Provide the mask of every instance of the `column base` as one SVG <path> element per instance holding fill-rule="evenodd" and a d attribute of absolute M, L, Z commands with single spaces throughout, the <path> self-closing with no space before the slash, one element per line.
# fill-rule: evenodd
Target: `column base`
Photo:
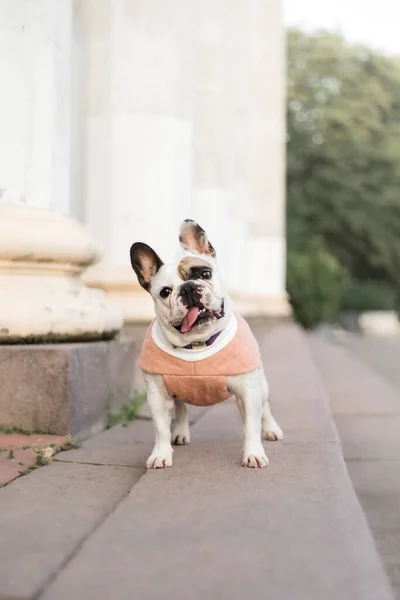
<path fill-rule="evenodd" d="M 119 305 L 123 311 L 125 324 L 144 323 L 150 323 L 155 317 L 153 302 L 150 295 L 140 287 L 132 270 L 129 266 L 115 266 L 103 263 L 99 263 L 86 271 L 83 278 L 86 285 L 92 288 L 97 288 L 103 290 L 107 299 Z"/>
<path fill-rule="evenodd" d="M 48 211 L 23 207 L 12 207 L 2 206 L 0 210 L 0 344 L 39 343 L 111 339 L 121 328 L 123 323 L 122 312 L 118 306 L 107 301 L 102 290 L 87 289 L 82 280 L 82 274 L 85 268 L 100 258 L 99 248 L 91 239 L 84 228 L 71 219 Z"/>
<path fill-rule="evenodd" d="M 257 296 L 236 293 L 232 294 L 232 300 L 235 311 L 236 310 L 244 317 L 265 317 L 275 319 L 290 319 L 292 316 L 292 312 L 287 293 L 285 292 L 279 295 Z"/>
<path fill-rule="evenodd" d="M 118 304 L 124 310 L 125 325 L 133 324 L 150 323 L 155 317 L 154 307 L 150 295 L 139 286 L 130 267 L 116 266 L 100 263 L 88 269 L 84 275 L 84 280 L 87 286 L 102 289 L 108 299 Z M 291 318 L 292 312 L 287 293 L 285 292 L 279 295 L 258 296 L 245 294 L 232 294 L 232 298 L 235 309 L 245 317 L 256 317 L 263 316 L 272 318 L 283 319 Z"/>

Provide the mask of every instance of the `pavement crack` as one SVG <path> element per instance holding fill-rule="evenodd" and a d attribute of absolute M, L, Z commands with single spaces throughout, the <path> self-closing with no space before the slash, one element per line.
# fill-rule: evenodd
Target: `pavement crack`
<path fill-rule="evenodd" d="M 31 597 L 31 600 L 40 600 L 47 589 L 57 578 L 68 565 L 71 561 L 80 551 L 87 541 L 114 512 L 130 493 L 140 479 L 141 480 L 141 476 L 139 480 L 134 483 L 131 488 L 126 491 L 105 514 L 98 519 L 88 533 L 81 538 L 73 549 L 66 556 L 54 571 Z M 111 466 L 113 467 L 122 466 L 126 467 L 126 465 L 106 465 L 101 464 L 97 465 L 94 463 L 74 463 L 77 464 L 93 464 L 96 466 Z M 144 468 L 142 476 L 147 472 Z M 56 461 L 59 462 L 74 462 L 72 461 Z"/>
<path fill-rule="evenodd" d="M 64 459 L 62 460 L 58 459 L 54 459 L 53 463 L 54 462 L 61 464 L 65 463 L 72 464 L 76 464 L 96 466 L 118 467 L 133 468 L 144 468 L 143 464 L 125 464 L 97 462 L 69 460 Z"/>

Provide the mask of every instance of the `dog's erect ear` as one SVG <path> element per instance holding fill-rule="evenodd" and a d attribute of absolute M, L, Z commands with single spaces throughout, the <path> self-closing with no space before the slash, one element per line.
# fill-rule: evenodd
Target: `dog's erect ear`
<path fill-rule="evenodd" d="M 206 232 L 194 221 L 187 219 L 181 224 L 179 234 L 179 240 L 182 246 L 185 250 L 207 255 L 215 258 L 216 253 L 214 248 L 208 239 Z"/>
<path fill-rule="evenodd" d="M 153 249 L 145 243 L 138 242 L 131 245 L 130 253 L 131 265 L 137 276 L 140 285 L 147 291 L 149 291 L 151 281 L 159 270 L 163 265 L 163 263 L 159 257 Z"/>

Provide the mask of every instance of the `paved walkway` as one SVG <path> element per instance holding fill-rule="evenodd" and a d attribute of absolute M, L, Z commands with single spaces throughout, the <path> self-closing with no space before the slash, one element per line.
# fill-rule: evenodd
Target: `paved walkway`
<path fill-rule="evenodd" d="M 356 335 L 348 335 L 342 340 L 342 344 L 360 357 L 366 364 L 400 389 L 400 338 L 380 339 L 363 338 Z"/>
<path fill-rule="evenodd" d="M 314 357 L 320 370 L 331 400 L 331 406 L 342 443 L 344 457 L 354 486 L 366 515 L 380 553 L 395 590 L 396 596 L 400 600 L 400 390 L 394 383 L 400 384 L 400 340 L 372 340 L 350 335 L 340 339 L 343 343 L 327 343 L 319 337 L 311 337 L 310 342 Z"/>
<path fill-rule="evenodd" d="M 286 432 L 283 443 L 265 443 L 271 466 L 263 470 L 244 469 L 240 465 L 242 439 L 239 412 L 230 400 L 207 411 L 192 411 L 192 445 L 176 449 L 173 469 L 145 472 L 143 465 L 152 447 L 152 422 L 143 418 L 126 427 L 119 426 L 88 440 L 80 448 L 57 455 L 55 462 L 15 481 L 0 490 L 0 599 L 64 600 L 133 600 L 188 600 L 237 600 L 260 597 L 277 600 L 394 600 L 365 519 L 348 476 L 326 396 L 303 334 L 291 324 L 268 329 L 257 327 L 271 388 L 274 414 Z"/>

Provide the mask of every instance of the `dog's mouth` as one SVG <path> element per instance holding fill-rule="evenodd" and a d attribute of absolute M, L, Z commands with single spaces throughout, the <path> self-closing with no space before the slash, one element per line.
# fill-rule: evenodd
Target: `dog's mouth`
<path fill-rule="evenodd" d="M 224 307 L 224 301 L 222 301 L 221 308 L 217 311 L 213 311 L 209 310 L 204 307 L 194 306 L 190 308 L 187 314 L 182 321 L 180 325 L 174 327 L 182 334 L 190 332 L 193 328 L 199 325 L 203 324 L 207 321 L 215 319 L 219 319 L 225 316 Z"/>

